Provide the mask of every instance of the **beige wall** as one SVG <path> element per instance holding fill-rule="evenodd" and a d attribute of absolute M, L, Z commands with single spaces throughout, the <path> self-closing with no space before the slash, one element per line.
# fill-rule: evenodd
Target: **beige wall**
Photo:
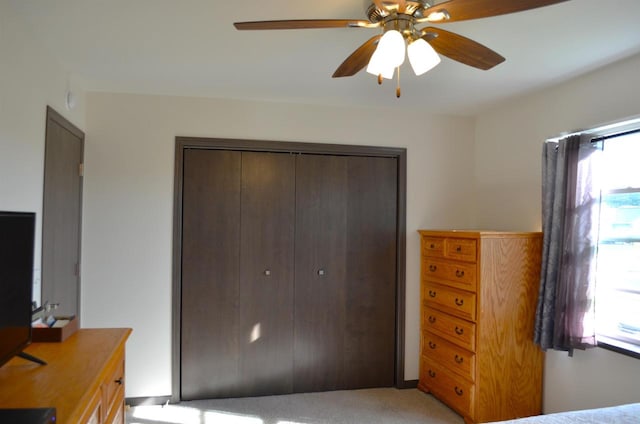
<path fill-rule="evenodd" d="M 478 203 L 477 221 L 480 226 L 501 229 L 539 230 L 541 226 L 541 195 L 540 191 L 542 143 L 546 138 L 579 129 L 590 128 L 640 114 L 640 85 L 638 81 L 640 66 L 640 55 L 571 81 L 501 105 L 477 117 L 475 173 Z M 600 349 L 576 352 L 574 358 L 568 358 L 566 353 L 550 352 L 546 355 L 544 410 L 548 412 L 594 407 L 639 401 L 637 395 L 640 391 L 640 368 L 638 360 Z"/>
<path fill-rule="evenodd" d="M 30 35 L 17 18 L 9 2 L 0 2 L 0 210 L 32 211 L 37 213 L 37 223 L 34 297 L 39 299 L 40 288 L 39 283 L 42 195 L 43 179 L 45 119 L 47 105 L 51 106 L 68 119 L 80 127 L 84 127 L 84 104 L 83 93 L 80 87 L 72 86 L 78 101 L 77 107 L 70 111 L 65 108 L 64 97 L 68 82 L 72 78 L 56 62 L 55 58 L 33 41 Z"/>
<path fill-rule="evenodd" d="M 171 394 L 171 267 L 174 149 L 175 135 L 407 147 L 407 212 L 406 379 L 418 378 L 419 312 L 419 292 L 418 229 L 429 227 L 473 227 L 473 149 L 474 123 L 471 119 L 440 116 L 425 116 L 417 112 L 386 111 L 208 99 L 91 93 L 87 97 L 87 131 L 84 196 L 83 271 L 83 323 L 87 326 L 132 326 L 134 331 L 127 348 L 127 397 L 162 396 Z"/>
<path fill-rule="evenodd" d="M 170 395 L 171 244 L 174 136 L 181 135 L 380 145 L 408 147 L 406 379 L 417 378 L 418 360 L 418 228 L 477 227 L 500 229 L 529 230 L 540 229 L 540 150 L 543 139 L 563 132 L 593 126 L 640 114 L 640 85 L 637 81 L 640 56 L 558 86 L 498 106 L 474 120 L 391 111 L 363 110 L 231 101 L 91 93 L 86 109 L 82 89 L 46 50 L 35 44 L 7 2 L 0 3 L 0 209 L 41 211 L 44 146 L 45 106 L 51 105 L 87 133 L 84 217 L 83 316 L 85 326 L 130 326 L 134 328 L 127 356 L 128 397 Z M 636 360 L 598 349 L 567 357 L 565 353 L 548 352 L 545 375 L 545 408 L 547 412 L 638 401 L 640 370 Z M 74 111 L 65 110 L 64 93 L 70 81 L 79 101 Z M 473 196 L 479 198 L 475 214 Z M 40 263 L 38 244 L 36 266 Z"/>

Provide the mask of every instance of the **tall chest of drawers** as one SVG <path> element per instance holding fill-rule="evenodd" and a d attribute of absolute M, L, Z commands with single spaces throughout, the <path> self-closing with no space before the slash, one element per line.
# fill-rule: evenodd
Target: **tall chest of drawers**
<path fill-rule="evenodd" d="M 533 342 L 533 329 L 539 282 L 542 233 L 489 232 L 485 231 L 435 231 L 421 230 L 421 344 L 419 389 L 432 394 L 462 415 L 467 423 L 495 421 L 541 414 L 543 353 Z"/>

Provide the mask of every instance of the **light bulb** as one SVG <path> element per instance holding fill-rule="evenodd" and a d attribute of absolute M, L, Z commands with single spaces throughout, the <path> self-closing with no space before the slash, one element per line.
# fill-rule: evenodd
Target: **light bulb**
<path fill-rule="evenodd" d="M 391 66 L 388 62 L 385 62 L 383 55 L 376 49 L 370 60 L 366 70 L 369 73 L 375 75 L 380 75 L 386 79 L 392 79 L 396 67 Z"/>
<path fill-rule="evenodd" d="M 387 79 L 391 79 L 395 69 L 403 64 L 405 59 L 405 43 L 404 38 L 400 32 L 395 30 L 388 30 L 381 38 L 367 68 L 367 72 L 376 75 L 381 75 Z"/>
<path fill-rule="evenodd" d="M 440 57 L 430 44 L 421 38 L 411 43 L 407 48 L 408 57 L 415 74 L 419 76 L 425 73 L 440 63 L 441 59 Z"/>
<path fill-rule="evenodd" d="M 390 66 L 397 67 L 401 66 L 404 62 L 405 58 L 405 42 L 404 38 L 400 32 L 396 30 L 388 30 L 383 36 L 380 41 L 378 48 L 383 56 L 384 60 L 388 62 Z"/>

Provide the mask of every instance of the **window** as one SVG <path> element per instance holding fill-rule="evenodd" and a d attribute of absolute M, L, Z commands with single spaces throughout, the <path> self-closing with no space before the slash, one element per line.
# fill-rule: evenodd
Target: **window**
<path fill-rule="evenodd" d="M 599 345 L 640 357 L 640 167 L 638 161 L 640 157 L 640 129 L 635 131 L 600 138 L 603 144 L 600 166 L 602 187 L 598 228 L 599 232 L 596 269 L 596 294 L 595 298 L 596 336 Z"/>

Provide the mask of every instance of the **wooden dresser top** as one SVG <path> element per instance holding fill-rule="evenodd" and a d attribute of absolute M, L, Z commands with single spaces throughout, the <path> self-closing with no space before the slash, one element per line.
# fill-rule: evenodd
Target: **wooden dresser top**
<path fill-rule="evenodd" d="M 63 342 L 53 343 L 34 343 L 26 348 L 25 352 L 45 361 L 48 365 L 40 365 L 21 358 L 15 357 L 0 368 L 0 408 L 32 408 L 53 407 L 57 408 L 57 422 L 64 423 L 81 413 L 106 376 L 107 368 L 110 362 L 118 353 L 123 352 L 125 343 L 131 332 L 129 328 L 115 328 L 111 329 L 81 329 Z"/>

